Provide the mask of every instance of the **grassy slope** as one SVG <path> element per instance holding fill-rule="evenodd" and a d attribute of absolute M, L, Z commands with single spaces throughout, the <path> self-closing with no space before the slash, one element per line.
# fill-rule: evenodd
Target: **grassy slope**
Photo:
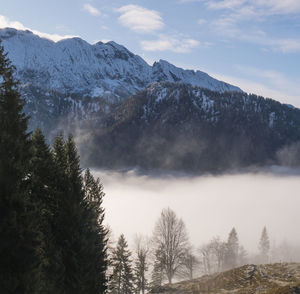
<path fill-rule="evenodd" d="M 248 265 L 221 273 L 208 276 L 204 276 L 190 281 L 185 281 L 162 287 L 158 293 L 171 294 L 201 294 L 203 293 L 216 294 L 293 294 L 300 293 L 300 264 L 292 263 L 276 263 L 278 264 L 262 265 Z"/>

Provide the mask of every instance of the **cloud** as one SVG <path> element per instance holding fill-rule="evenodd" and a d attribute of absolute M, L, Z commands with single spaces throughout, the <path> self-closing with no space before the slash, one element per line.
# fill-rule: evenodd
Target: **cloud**
<path fill-rule="evenodd" d="M 197 24 L 202 25 L 208 22 L 207 21 L 207 20 L 202 18 L 197 20 Z"/>
<path fill-rule="evenodd" d="M 220 1 L 212 0 L 206 0 L 205 2 L 207 7 L 211 9 L 231 9 L 233 10 L 246 7 L 251 7 L 255 10 L 268 15 L 277 14 L 292 14 L 300 12 L 300 0 L 284 0 L 286 1 L 278 0 L 218 0 Z"/>
<path fill-rule="evenodd" d="M 244 0 L 225 0 L 221 1 L 207 1 L 206 4 L 210 9 L 224 9 L 225 11 L 220 17 L 211 21 L 210 23 L 213 30 L 223 37 L 231 38 L 267 47 L 272 50 L 284 53 L 291 53 L 300 52 L 300 38 L 273 37 L 260 28 L 261 24 L 267 21 L 267 18 L 273 15 L 279 6 L 279 2 L 275 1 L 259 0 L 254 2 L 251 0 L 246 1 Z M 286 13 L 290 7 L 285 6 L 280 13 Z M 269 3 L 269 9 L 262 9 L 263 5 L 267 5 Z M 256 5 L 248 5 L 253 2 Z M 297 8 L 295 4 L 294 8 Z"/>
<path fill-rule="evenodd" d="M 84 4 L 83 9 L 84 7 L 84 10 L 91 14 L 91 15 L 96 16 L 100 15 L 101 13 L 98 9 L 89 4 Z"/>
<path fill-rule="evenodd" d="M 209 8 L 214 9 L 233 9 L 237 7 L 239 7 L 245 3 L 247 2 L 244 0 L 223 0 L 221 1 L 207 1 L 206 4 Z"/>
<path fill-rule="evenodd" d="M 0 15 L 0 28 L 8 28 L 6 27 L 14 28 L 18 30 L 28 30 L 37 35 L 43 38 L 46 38 L 56 42 L 60 40 L 70 38 L 76 37 L 78 36 L 70 35 L 66 35 L 50 34 L 34 30 L 25 26 L 21 23 L 17 21 L 12 21 L 8 18 L 6 16 Z"/>
<path fill-rule="evenodd" d="M 171 51 L 177 53 L 187 53 L 191 51 L 192 49 L 200 46 L 205 47 L 210 46 L 210 43 L 200 43 L 199 41 L 192 39 L 187 38 L 185 39 L 181 39 L 173 37 L 166 36 L 164 35 L 160 35 L 158 39 L 154 40 L 145 40 L 140 43 L 143 49 L 147 51 Z"/>
<path fill-rule="evenodd" d="M 275 70 L 269 69 L 263 69 L 255 67 L 245 66 L 239 65 L 235 67 L 242 73 L 246 75 L 258 78 L 262 81 L 264 81 L 264 84 L 268 84 L 272 86 L 273 89 L 277 89 L 281 91 L 288 91 L 296 96 L 299 95 L 300 91 L 300 79 L 292 78 L 287 77 L 287 76 L 282 73 Z M 298 96 L 299 101 L 298 104 L 300 103 L 300 97 Z"/>
<path fill-rule="evenodd" d="M 127 27 L 134 31 L 141 33 L 150 33 L 157 30 L 161 29 L 164 25 L 163 20 L 158 12 L 154 10 L 150 10 L 140 6 L 136 5 L 127 5 L 119 8 L 117 12 L 121 13 L 119 20 L 122 25 Z"/>
<path fill-rule="evenodd" d="M 243 76 L 248 75 L 248 77 L 235 76 L 227 75 L 216 73 L 208 73 L 216 78 L 227 82 L 231 84 L 238 85 L 244 92 L 252 93 L 277 100 L 283 103 L 291 104 L 295 106 L 300 108 L 299 85 L 299 81 L 292 81 L 290 80 L 282 74 L 272 70 L 262 70 L 262 69 L 246 67 L 242 66 L 237 66 Z M 257 82 L 257 77 L 260 77 L 260 82 Z"/>

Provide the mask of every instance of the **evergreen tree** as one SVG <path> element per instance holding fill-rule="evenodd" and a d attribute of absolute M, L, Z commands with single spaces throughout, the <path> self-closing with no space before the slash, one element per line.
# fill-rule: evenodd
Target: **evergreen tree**
<path fill-rule="evenodd" d="M 134 292 L 133 281 L 133 276 L 132 272 L 131 259 L 130 260 L 131 254 L 128 249 L 128 245 L 123 234 L 119 238 L 117 246 L 113 252 L 112 258 L 111 263 L 112 261 L 113 272 L 109 282 L 109 293 L 114 294 L 131 294 Z"/>
<path fill-rule="evenodd" d="M 259 243 L 259 245 L 260 261 L 263 263 L 267 263 L 269 259 L 270 243 L 268 235 L 267 229 L 265 226 L 262 231 Z"/>
<path fill-rule="evenodd" d="M 95 180 L 88 168 L 84 175 L 84 187 L 86 211 L 86 225 L 84 234 L 84 238 L 87 243 L 86 269 L 84 271 L 85 289 L 86 293 L 103 293 L 106 289 L 106 284 L 107 254 L 107 243 L 108 239 L 107 235 L 108 233 L 103 224 L 104 216 L 104 210 L 102 206 L 103 198 L 104 197 L 103 186 L 99 179 Z"/>
<path fill-rule="evenodd" d="M 45 293 L 61 293 L 58 281 L 59 281 L 63 268 L 60 253 L 55 242 L 53 229 L 57 215 L 57 208 L 55 178 L 54 162 L 48 145 L 46 144 L 45 139 L 40 129 L 38 127 L 35 131 L 32 137 L 32 155 L 30 167 L 30 175 L 29 179 L 30 185 L 30 201 L 33 205 L 35 209 L 32 217 L 35 219 L 35 226 L 39 234 L 39 239 L 37 245 L 37 251 L 39 255 L 40 262 L 39 267 L 39 291 Z"/>
<path fill-rule="evenodd" d="M 106 231 L 103 226 L 104 212 L 102 206 L 103 188 L 99 180 L 94 180 L 89 170 L 82 178 L 82 171 L 80 165 L 80 161 L 74 140 L 70 135 L 65 142 L 62 136 L 59 136 L 54 140 L 53 151 L 54 160 L 58 179 L 56 186 L 58 193 L 58 214 L 56 226 L 56 241 L 61 251 L 63 266 L 64 266 L 63 283 L 64 293 L 80 293 L 84 294 L 89 293 L 104 293 L 106 286 L 106 280 L 105 273 L 107 265 L 106 256 Z"/>
<path fill-rule="evenodd" d="M 0 288 L 2 293 L 36 293 L 38 281 L 38 273 L 36 269 L 38 262 L 35 245 L 37 235 L 32 224 L 32 219 L 28 212 L 31 208 L 26 198 L 28 190 L 28 179 L 30 155 L 30 145 L 29 136 L 27 132 L 27 122 L 28 118 L 23 114 L 23 103 L 18 92 L 18 84 L 13 77 L 14 68 L 11 64 L 7 57 L 2 46 L 0 44 L 0 151 L 0 247 Z"/>
<path fill-rule="evenodd" d="M 165 276 L 164 268 L 164 264 L 163 257 L 162 248 L 158 248 L 155 250 L 154 263 L 152 272 L 151 283 L 151 288 L 153 289 L 158 288 L 163 285 L 162 284 Z"/>
<path fill-rule="evenodd" d="M 84 293 L 84 285 L 82 277 L 83 273 L 83 266 L 85 262 L 85 258 L 86 246 L 84 238 L 84 228 L 85 224 L 83 203 L 84 195 L 79 157 L 76 148 L 75 143 L 70 135 L 65 143 L 61 135 L 54 142 L 55 161 L 57 164 L 57 173 L 61 178 L 58 187 L 60 193 L 57 232 L 57 242 L 61 251 L 62 257 L 62 261 L 64 266 L 63 287 L 65 293 Z"/>
<path fill-rule="evenodd" d="M 238 265 L 238 261 L 239 243 L 238 236 L 236 231 L 234 227 L 229 234 L 226 246 L 225 261 L 225 268 L 228 269 L 234 268 Z"/>
<path fill-rule="evenodd" d="M 13 80 L 13 69 L 2 47 L 0 47 L 0 203 L 0 293 L 7 293 L 38 294 L 42 293 L 71 294 L 91 294 L 104 293 L 106 286 L 105 274 L 106 268 L 106 231 L 103 226 L 104 212 L 102 206 L 103 188 L 99 180 L 95 180 L 88 170 L 84 182 L 79 158 L 74 141 L 70 135 L 66 142 L 61 135 L 55 139 L 52 152 L 47 145 L 41 130 L 37 129 L 30 140 L 27 131 L 27 118 L 23 113 L 23 103 L 18 92 L 18 83 Z"/>
<path fill-rule="evenodd" d="M 146 240 L 139 236 L 136 240 L 136 251 L 135 249 L 136 255 L 134 268 L 135 284 L 136 293 L 140 293 L 144 294 L 146 290 L 148 287 L 148 281 L 146 276 L 148 269 L 148 254 L 149 250 L 148 245 Z"/>

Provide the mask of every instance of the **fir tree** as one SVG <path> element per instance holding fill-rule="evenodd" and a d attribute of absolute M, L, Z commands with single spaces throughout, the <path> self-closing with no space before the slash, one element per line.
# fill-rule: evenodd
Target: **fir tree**
<path fill-rule="evenodd" d="M 263 263 L 267 263 L 269 259 L 270 243 L 268 235 L 267 229 L 265 226 L 262 231 L 259 243 L 259 245 L 260 261 Z"/>
<path fill-rule="evenodd" d="M 106 286 L 106 280 L 105 273 L 107 265 L 106 262 L 106 231 L 103 226 L 104 212 L 102 206 L 103 188 L 99 180 L 95 180 L 88 170 L 83 179 L 80 165 L 80 161 L 74 139 L 70 135 L 65 142 L 62 136 L 59 136 L 54 140 L 53 151 L 54 160 L 58 179 L 56 185 L 58 200 L 58 215 L 56 225 L 56 241 L 61 251 L 62 261 L 64 267 L 63 282 L 64 293 L 80 293 L 84 294 L 89 293 L 104 293 Z"/>
<path fill-rule="evenodd" d="M 157 248 L 155 251 L 155 257 L 154 262 L 151 279 L 151 287 L 153 290 L 162 286 L 163 281 L 165 276 L 164 267 L 164 263 L 163 259 L 162 248 Z"/>
<path fill-rule="evenodd" d="M 140 293 L 144 294 L 146 289 L 148 288 L 148 281 L 146 276 L 148 269 L 148 254 L 149 250 L 148 245 L 146 239 L 141 238 L 143 237 L 140 237 L 136 238 L 136 251 L 135 249 L 136 255 L 134 267 L 135 287 L 136 293 Z"/>
<path fill-rule="evenodd" d="M 59 282 L 63 267 L 60 254 L 55 242 L 54 233 L 53 229 L 57 215 L 57 203 L 56 194 L 57 190 L 55 184 L 55 172 L 53 159 L 50 150 L 40 129 L 38 127 L 32 137 L 32 155 L 30 167 L 30 176 L 29 180 L 30 184 L 30 202 L 34 204 L 35 210 L 33 216 L 35 220 L 35 225 L 39 233 L 39 240 L 37 244 L 37 250 L 40 258 L 39 271 L 40 274 L 39 291 L 45 293 L 61 293 Z"/>
<path fill-rule="evenodd" d="M 84 199 L 86 207 L 86 224 L 84 233 L 84 237 L 87 243 L 86 267 L 84 276 L 85 288 L 86 293 L 104 293 L 106 286 L 107 252 L 107 231 L 103 225 L 104 215 L 104 210 L 102 206 L 103 198 L 104 197 L 103 186 L 99 179 L 95 180 L 88 168 L 84 175 L 83 187 L 85 195 Z"/>
<path fill-rule="evenodd" d="M 238 259 L 239 243 L 238 236 L 236 231 L 234 227 L 229 234 L 226 246 L 225 261 L 225 268 L 228 269 L 235 268 L 238 264 Z"/>
<path fill-rule="evenodd" d="M 14 68 L 11 64 L 6 55 L 2 46 L 0 46 L 0 153 L 0 249 L 0 288 L 2 293 L 36 293 L 38 286 L 38 273 L 36 269 L 38 262 L 35 245 L 37 235 L 32 224 L 32 219 L 28 212 L 31 208 L 26 198 L 28 190 L 28 179 L 30 156 L 30 145 L 29 136 L 27 132 L 27 122 L 28 118 L 23 114 L 23 107 L 24 103 L 18 92 L 18 84 L 13 77 Z"/>
<path fill-rule="evenodd" d="M 131 254 L 128 249 L 128 245 L 123 234 L 119 238 L 117 246 L 113 252 L 112 258 L 111 263 L 112 261 L 113 272 L 109 282 L 109 293 L 114 294 L 132 294 L 134 290 L 133 285 L 133 276 L 132 272 L 131 259 L 130 260 Z"/>
<path fill-rule="evenodd" d="M 60 194 L 58 215 L 56 231 L 57 231 L 56 240 L 62 255 L 62 261 L 64 266 L 63 287 L 65 293 L 84 293 L 84 287 L 82 279 L 84 259 L 85 243 L 83 232 L 84 222 L 84 212 L 83 203 L 84 195 L 79 157 L 72 137 L 70 136 L 66 142 L 60 136 L 55 139 L 53 150 L 55 158 L 57 174 L 60 178 L 57 188 Z"/>

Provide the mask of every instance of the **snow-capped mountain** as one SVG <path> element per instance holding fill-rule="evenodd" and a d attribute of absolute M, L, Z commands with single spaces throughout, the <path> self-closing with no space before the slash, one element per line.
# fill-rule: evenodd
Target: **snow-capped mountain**
<path fill-rule="evenodd" d="M 124 47 L 114 42 L 90 44 L 79 38 L 66 39 L 56 42 L 41 38 L 29 31 L 21 31 L 10 28 L 0 29 L 0 39 L 10 59 L 17 69 L 17 76 L 25 87 L 29 85 L 41 88 L 45 91 L 54 91 L 66 94 L 74 93 L 94 97 L 105 97 L 124 98 L 141 90 L 153 82 L 160 81 L 183 82 L 221 92 L 230 91 L 241 91 L 239 88 L 217 80 L 200 71 L 184 70 L 162 60 L 155 62 L 153 66 L 148 65 L 141 57 L 132 53 Z"/>
<path fill-rule="evenodd" d="M 41 127 L 49 140 L 59 132 L 72 132 L 78 140 L 83 162 L 89 166 L 116 168 L 138 166 L 144 168 L 216 172 L 231 168 L 268 164 L 300 164 L 300 110 L 273 100 L 246 94 L 239 88 L 217 80 L 200 71 L 184 70 L 162 60 L 150 66 L 141 58 L 114 42 L 90 44 L 78 38 L 67 39 L 56 42 L 41 38 L 28 31 L 20 31 L 13 29 L 0 29 L 0 38 L 9 58 L 16 67 L 16 75 L 21 85 L 21 94 L 25 99 L 25 111 L 30 117 L 30 128 Z"/>

